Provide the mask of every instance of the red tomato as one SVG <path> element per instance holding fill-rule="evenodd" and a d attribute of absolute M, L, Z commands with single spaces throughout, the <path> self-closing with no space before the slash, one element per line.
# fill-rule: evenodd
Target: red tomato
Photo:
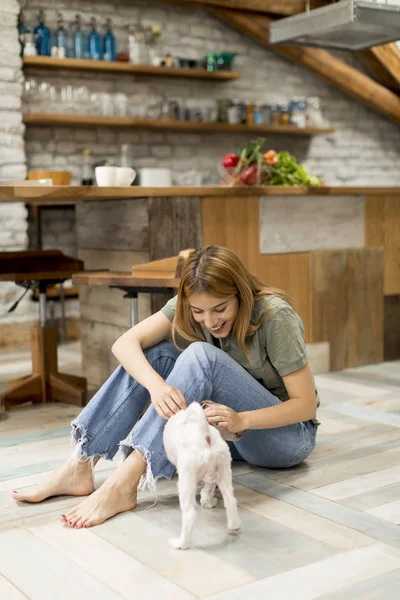
<path fill-rule="evenodd" d="M 222 160 L 222 165 L 226 168 L 231 168 L 236 167 L 239 161 L 239 157 L 235 154 L 232 153 L 225 155 Z"/>

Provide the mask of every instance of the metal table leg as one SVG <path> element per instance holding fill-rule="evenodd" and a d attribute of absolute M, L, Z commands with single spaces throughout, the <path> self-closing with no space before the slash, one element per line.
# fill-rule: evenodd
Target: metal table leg
<path fill-rule="evenodd" d="M 130 296 L 131 304 L 131 327 L 134 327 L 138 322 L 138 294 L 134 294 Z"/>
<path fill-rule="evenodd" d="M 131 299 L 130 300 L 130 311 L 131 323 L 131 327 L 133 327 L 139 322 L 138 315 L 138 293 L 129 291 L 122 297 Z"/>
<path fill-rule="evenodd" d="M 40 327 L 45 327 L 46 325 L 47 318 L 46 311 L 46 292 L 47 286 L 41 282 L 40 281 L 39 288 L 39 319 Z"/>

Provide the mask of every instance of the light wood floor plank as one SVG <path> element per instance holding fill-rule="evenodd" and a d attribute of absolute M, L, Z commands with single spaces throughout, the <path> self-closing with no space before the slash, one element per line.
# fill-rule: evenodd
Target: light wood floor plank
<path fill-rule="evenodd" d="M 400 483 L 386 486 L 360 494 L 340 500 L 339 502 L 344 505 L 361 511 L 365 511 L 388 502 L 400 499 Z"/>
<path fill-rule="evenodd" d="M 125 599 L 130 600 L 134 597 L 141 600 L 153 600 L 158 596 L 165 600 L 192 600 L 194 596 L 180 588 L 140 562 L 88 530 L 72 530 L 57 524 L 38 527 L 30 527 L 29 531 L 41 540 L 72 561 L 77 565 Z"/>
<path fill-rule="evenodd" d="M 395 523 L 400 525 L 400 499 L 390 502 L 389 502 L 377 507 L 370 509 L 366 511 L 367 513 L 383 519 L 387 521 Z"/>
<path fill-rule="evenodd" d="M 131 556 L 136 558 L 180 587 L 201 598 L 223 590 L 237 587 L 255 579 L 244 569 L 234 567 L 214 557 L 210 556 L 202 550 L 193 548 L 185 553 L 171 548 L 168 543 L 168 538 L 176 536 L 176 531 L 147 519 L 138 513 L 134 513 L 124 514 L 93 529 L 95 534 L 112 543 Z M 204 576 L 212 572 L 212 577 Z"/>
<path fill-rule="evenodd" d="M 279 598 L 279 600 L 314 600 L 320 597 L 327 589 L 337 593 L 339 599 L 341 589 L 364 580 L 399 569 L 400 565 L 400 553 L 393 552 L 392 548 L 380 543 L 338 555 L 304 567 L 270 577 L 261 581 L 254 582 L 237 590 L 212 596 L 207 600 L 232 600 L 242 598 L 251 598 L 251 600 L 264 600 L 268 598 Z"/>
<path fill-rule="evenodd" d="M 42 600 L 46 598 L 53 598 L 59 600 L 87 600 L 89 594 L 97 600 L 120 600 L 121 596 L 91 576 L 73 562 L 40 540 L 28 531 L 15 530 L 0 533 L 0 562 L 3 575 L 24 594 L 31 600 Z"/>
<path fill-rule="evenodd" d="M 26 600 L 27 596 L 23 594 L 4 577 L 0 573 L 0 598 L 3 600 Z"/>
<path fill-rule="evenodd" d="M 345 461 L 342 463 L 330 465 L 329 469 L 323 466 L 304 472 L 300 471 L 298 472 L 287 470 L 287 472 L 278 477 L 279 481 L 284 482 L 301 489 L 313 491 L 315 488 L 319 488 L 340 482 L 359 476 L 369 475 L 392 466 L 397 466 L 400 462 L 400 449 L 398 447 L 387 451 L 369 455 L 367 460 L 363 457 Z M 312 462 L 310 456 L 310 463 Z"/>
<path fill-rule="evenodd" d="M 400 482 L 400 464 L 386 469 L 379 470 L 374 472 L 340 481 L 336 483 L 309 490 L 314 494 L 321 497 L 337 501 L 358 494 Z"/>
<path fill-rule="evenodd" d="M 344 526 L 277 499 L 269 497 L 240 485 L 235 484 L 235 494 L 239 505 L 268 519 L 304 534 L 340 550 L 351 550 L 374 543 L 376 540 L 366 535 Z"/>

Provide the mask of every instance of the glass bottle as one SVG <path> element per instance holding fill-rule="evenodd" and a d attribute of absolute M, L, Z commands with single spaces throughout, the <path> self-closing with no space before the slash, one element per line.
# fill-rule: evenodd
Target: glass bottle
<path fill-rule="evenodd" d="M 18 37 L 20 45 L 20 56 L 23 56 L 24 50 L 25 39 L 25 35 L 23 34 L 30 33 L 30 31 L 25 25 L 24 16 L 21 10 L 18 16 L 18 26 L 17 24 L 18 32 Z"/>
<path fill-rule="evenodd" d="M 111 27 L 112 22 L 110 18 L 107 18 L 105 27 L 106 31 L 103 40 L 103 59 L 107 61 L 115 61 L 116 59 L 115 38 L 112 32 Z"/>
<path fill-rule="evenodd" d="M 73 25 L 74 29 L 72 39 L 72 54 L 74 58 L 84 58 L 85 54 L 85 36 L 81 29 L 82 21 L 81 15 L 77 14 L 74 21 Z"/>
<path fill-rule="evenodd" d="M 55 45 L 57 49 L 57 54 L 58 58 L 64 58 L 68 56 L 68 35 L 67 31 L 64 26 L 64 21 L 61 13 L 58 13 L 57 28 L 55 32 Z"/>
<path fill-rule="evenodd" d="M 91 30 L 88 37 L 88 46 L 89 58 L 97 60 L 101 59 L 100 52 L 100 37 L 96 30 L 96 19 L 93 17 L 91 20 Z"/>
<path fill-rule="evenodd" d="M 81 179 L 81 186 L 88 186 L 93 185 L 94 181 L 93 172 L 93 163 L 90 149 L 84 149 L 83 152 L 82 166 Z"/>
<path fill-rule="evenodd" d="M 43 10 L 40 10 L 38 16 L 38 25 L 34 28 L 36 51 L 38 55 L 47 56 L 51 56 L 51 35 L 50 30 L 45 24 L 45 14 Z"/>

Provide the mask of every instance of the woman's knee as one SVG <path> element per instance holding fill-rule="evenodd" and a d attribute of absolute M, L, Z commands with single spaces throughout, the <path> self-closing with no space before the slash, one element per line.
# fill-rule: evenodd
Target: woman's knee
<path fill-rule="evenodd" d="M 167 340 L 161 342 L 150 347 L 145 349 L 144 353 L 148 361 L 151 362 L 161 358 L 168 358 L 176 360 L 181 353 L 172 343 Z"/>
<path fill-rule="evenodd" d="M 182 353 L 179 358 L 180 365 L 199 365 L 203 370 L 207 370 L 211 367 L 216 355 L 217 349 L 207 342 L 200 341 L 191 343 Z"/>

